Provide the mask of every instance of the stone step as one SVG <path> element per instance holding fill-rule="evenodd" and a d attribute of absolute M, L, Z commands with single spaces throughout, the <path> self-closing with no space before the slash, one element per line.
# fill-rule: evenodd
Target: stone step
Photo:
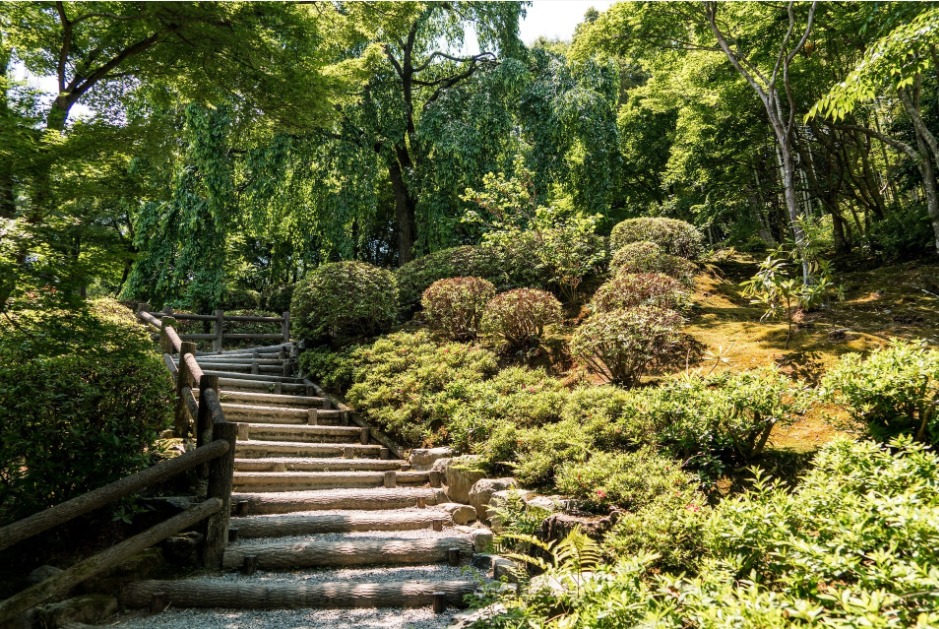
<path fill-rule="evenodd" d="M 392 489 L 378 488 L 337 489 L 285 492 L 237 492 L 232 494 L 231 501 L 235 515 L 281 514 L 302 511 L 343 510 L 379 510 L 402 509 L 423 505 L 432 506 L 450 501 L 442 489 L 425 487 L 419 488 L 397 487 Z"/>
<path fill-rule="evenodd" d="M 208 369 L 203 369 L 205 375 L 212 375 L 229 380 L 247 380 L 259 382 L 294 384 L 304 384 L 304 380 L 300 378 L 275 375 L 271 375 L 249 374 L 232 371 Z"/>
<path fill-rule="evenodd" d="M 356 459 L 336 457 L 330 458 L 269 457 L 263 458 L 236 458 L 234 464 L 235 470 L 239 472 L 308 471 L 369 471 L 406 470 L 411 466 L 405 461 L 397 459 Z"/>
<path fill-rule="evenodd" d="M 244 434 L 248 440 L 274 441 L 283 441 L 295 443 L 341 443 L 349 445 L 366 444 L 369 438 L 368 430 L 355 426 L 288 425 L 282 424 L 241 422 L 235 419 L 239 423 L 238 432 L 239 440 Z M 226 419 L 231 419 L 226 415 Z"/>
<path fill-rule="evenodd" d="M 399 485 L 415 485 L 428 483 L 428 472 L 400 471 L 391 470 L 383 472 L 363 471 L 289 472 L 235 472 L 233 476 L 235 490 L 256 491 L 299 491 L 315 489 L 331 489 L 343 487 L 355 488 L 370 487 L 395 487 Z"/>
<path fill-rule="evenodd" d="M 235 378 L 219 377 L 219 385 L 222 390 L 226 392 L 261 392 L 271 394 L 302 394 L 307 394 L 308 384 L 292 383 L 272 382 L 265 380 L 250 380 L 243 377 Z"/>
<path fill-rule="evenodd" d="M 238 531 L 238 538 L 267 538 L 358 531 L 395 531 L 429 529 L 438 521 L 441 527 L 449 527 L 453 525 L 453 520 L 448 512 L 436 509 L 412 509 L 373 511 L 354 511 L 318 513 L 314 512 L 279 515 L 263 515 L 232 518 L 230 526 Z"/>
<path fill-rule="evenodd" d="M 244 392 L 222 391 L 220 395 L 220 401 L 224 403 L 233 403 L 251 405 L 258 405 L 266 407 L 279 406 L 297 408 L 328 408 L 328 401 L 321 397 L 298 395 L 283 395 L 255 392 Z"/>
<path fill-rule="evenodd" d="M 240 458 L 259 458 L 271 456 L 280 457 L 301 457 L 306 458 L 341 457 L 346 459 L 365 458 L 387 458 L 390 453 L 385 447 L 375 444 L 362 445 L 357 444 L 316 443 L 256 440 L 252 439 L 246 440 L 239 439 L 236 445 L 236 456 Z"/>
<path fill-rule="evenodd" d="M 225 579 L 217 577 L 203 577 L 196 579 L 165 581 L 151 580 L 132 583 L 122 591 L 122 603 L 129 608 L 150 607 L 156 596 L 166 596 L 165 602 L 173 607 L 186 608 L 288 609 L 295 608 L 349 608 L 420 607 L 431 606 L 435 592 L 443 592 L 447 606 L 465 607 L 464 598 L 476 590 L 479 584 L 472 579 L 458 580 L 432 580 L 385 582 L 358 582 L 340 581 L 307 583 L 302 581 L 280 582 L 261 581 L 247 577 L 236 579 Z"/>
<path fill-rule="evenodd" d="M 253 421 L 257 423 L 306 425 L 348 425 L 348 415 L 337 409 L 301 408 L 296 408 L 288 406 L 268 406 L 223 402 L 221 406 L 228 421 Z"/>
<path fill-rule="evenodd" d="M 297 568 L 355 566 L 423 564 L 447 561 L 450 549 L 458 549 L 462 559 L 470 559 L 473 553 L 473 542 L 470 536 L 451 534 L 441 535 L 428 534 L 424 537 L 361 536 L 337 534 L 326 537 L 314 536 L 296 541 L 268 541 L 248 542 L 232 545 L 226 549 L 223 560 L 223 569 L 241 568 L 246 557 L 257 557 L 257 569 L 268 570 L 284 570 Z"/>

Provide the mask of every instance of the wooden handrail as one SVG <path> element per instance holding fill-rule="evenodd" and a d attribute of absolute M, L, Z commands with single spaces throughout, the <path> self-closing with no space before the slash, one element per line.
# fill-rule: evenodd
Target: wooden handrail
<path fill-rule="evenodd" d="M 186 341 L 213 340 L 214 351 L 221 351 L 225 340 L 273 340 L 282 339 L 285 345 L 290 341 L 290 313 L 285 311 L 280 317 L 273 317 L 250 315 L 227 315 L 221 310 L 216 310 L 214 315 L 201 314 L 175 313 L 172 308 L 166 307 L 163 312 L 150 312 L 148 304 L 139 304 L 137 311 L 138 317 L 161 332 L 162 336 L 170 338 L 163 343 L 164 351 L 175 353 L 181 352 L 181 342 Z M 278 333 L 226 333 L 224 330 L 226 322 L 249 322 L 279 324 L 282 330 Z M 175 329 L 175 320 L 188 321 L 214 321 L 214 331 L 210 333 L 181 333 Z"/>
<path fill-rule="evenodd" d="M 164 481 L 178 474 L 224 455 L 231 445 L 225 441 L 215 441 L 202 447 L 163 462 L 137 473 L 126 477 L 13 523 L 0 529 L 0 551 L 5 548 L 106 505 L 112 502 Z"/>

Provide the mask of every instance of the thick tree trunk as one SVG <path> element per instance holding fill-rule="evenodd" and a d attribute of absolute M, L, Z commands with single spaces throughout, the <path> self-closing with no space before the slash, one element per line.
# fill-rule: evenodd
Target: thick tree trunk
<path fill-rule="evenodd" d="M 402 265 L 412 260 L 414 256 L 413 250 L 416 239 L 416 204 L 409 192 L 401 166 L 396 159 L 392 158 L 389 161 L 389 172 L 395 200 L 395 218 L 398 246 L 398 264 Z"/>

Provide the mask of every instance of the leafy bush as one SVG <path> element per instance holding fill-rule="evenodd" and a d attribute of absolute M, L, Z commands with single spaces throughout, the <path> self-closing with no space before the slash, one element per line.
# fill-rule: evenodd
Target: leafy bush
<path fill-rule="evenodd" d="M 935 237 L 927 209 L 924 205 L 909 204 L 903 203 L 886 213 L 883 218 L 872 223 L 868 235 L 872 248 L 885 260 L 899 260 L 921 256 L 932 249 Z"/>
<path fill-rule="evenodd" d="M 684 221 L 674 219 L 658 217 L 643 217 L 624 220 L 612 228 L 610 239 L 610 250 L 616 251 L 631 243 L 648 241 L 659 245 L 665 252 L 691 260 L 697 259 L 703 251 L 703 235 L 692 225 Z"/>
<path fill-rule="evenodd" d="M 610 270 L 615 273 L 660 273 L 673 277 L 687 286 L 692 286 L 698 267 L 692 262 L 684 258 L 666 253 L 663 248 L 653 242 L 645 241 L 640 241 L 627 244 L 614 251 L 610 264 Z"/>
<path fill-rule="evenodd" d="M 595 448 L 594 436 L 577 420 L 565 420 L 530 428 L 520 428 L 509 422 L 502 422 L 495 425 L 489 438 L 475 446 L 475 451 L 479 453 L 489 468 L 498 473 L 511 472 L 522 485 L 530 487 L 550 487 L 559 466 L 567 462 L 584 462 Z"/>
<path fill-rule="evenodd" d="M 251 289 L 231 287 L 226 290 L 221 302 L 219 308 L 226 310 L 255 310 L 260 308 L 262 300 L 260 292 Z"/>
<path fill-rule="evenodd" d="M 340 343 L 351 339 L 376 335 L 388 331 L 396 320 L 397 310 L 397 289 L 394 275 L 389 271 L 360 262 L 350 261 L 325 264 L 317 268 L 298 285 L 292 298 L 291 315 L 295 337 L 317 343 Z"/>
<path fill-rule="evenodd" d="M 275 312 L 279 314 L 290 310 L 290 306 L 293 294 L 296 284 L 292 283 L 284 284 L 266 287 L 261 294 L 262 305 L 264 309 Z"/>
<path fill-rule="evenodd" d="M 883 439 L 904 432 L 914 433 L 918 440 L 927 440 L 934 444 L 939 443 L 939 351 L 926 348 L 924 344 L 893 340 L 888 346 L 876 349 L 866 358 L 856 353 L 844 355 L 835 366 L 826 373 L 821 382 L 822 396 L 844 406 L 853 417 L 868 424 L 874 434 Z"/>
<path fill-rule="evenodd" d="M 606 512 L 612 507 L 635 511 L 647 506 L 659 496 L 680 493 L 696 484 L 693 477 L 681 471 L 680 466 L 676 461 L 657 454 L 651 448 L 643 448 L 636 451 L 616 454 L 597 452 L 585 463 L 565 463 L 558 468 L 556 486 L 562 493 L 575 499 L 581 507 L 593 512 Z"/>
<path fill-rule="evenodd" d="M 510 350 L 520 350 L 539 344 L 546 325 L 560 322 L 563 317 L 562 305 L 552 294 L 536 289 L 516 289 L 498 295 L 488 303 L 482 321 L 482 326 L 485 333 L 497 335 L 506 341 Z"/>
<path fill-rule="evenodd" d="M 739 497 L 727 499 L 712 510 L 702 510 L 703 524 L 688 523 L 690 549 L 697 545 L 702 558 L 673 571 L 697 574 L 668 576 L 649 569 L 659 560 L 646 553 L 643 540 L 629 546 L 640 551 L 591 577 L 582 573 L 596 567 L 576 558 L 594 559 L 597 549 L 568 550 L 541 582 L 502 595 L 497 613 L 476 623 L 476 627 L 562 626 L 607 629 L 622 627 L 889 627 L 936 626 L 939 621 L 939 576 L 936 571 L 939 553 L 939 456 L 905 440 L 894 441 L 890 450 L 868 442 L 839 441 L 824 447 L 815 460 L 814 468 L 793 491 L 758 478 L 755 488 Z M 617 528 L 607 536 L 607 541 L 617 538 Z"/>
<path fill-rule="evenodd" d="M 591 370 L 612 383 L 628 386 L 636 385 L 642 376 L 654 367 L 667 368 L 676 358 L 674 348 L 680 341 L 679 330 L 683 322 L 681 316 L 670 310 L 646 306 L 601 313 L 591 317 L 576 330 L 571 340 L 572 353 L 584 361 Z"/>
<path fill-rule="evenodd" d="M 0 324 L 0 352 L 5 357 L 0 367 L 0 520 L 16 519 L 108 483 L 144 467 L 150 461 L 147 452 L 161 429 L 168 427 L 171 418 L 173 383 L 144 327 L 136 323 L 130 311 L 112 300 L 100 300 L 79 311 L 18 312 Z"/>
<path fill-rule="evenodd" d="M 639 306 L 649 306 L 677 310 L 685 307 L 690 303 L 691 295 L 679 281 L 661 273 L 619 273 L 599 287 L 590 303 L 590 309 L 594 312 L 607 312 Z"/>
<path fill-rule="evenodd" d="M 477 337 L 484 308 L 497 292 L 492 283 L 484 279 L 472 277 L 459 277 L 435 281 L 422 295 L 422 304 L 426 314 L 426 320 L 429 326 L 451 340 L 460 341 L 469 341 Z"/>

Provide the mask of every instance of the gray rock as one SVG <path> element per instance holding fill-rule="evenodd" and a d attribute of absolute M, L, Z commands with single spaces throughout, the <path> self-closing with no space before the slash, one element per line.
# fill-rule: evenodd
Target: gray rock
<path fill-rule="evenodd" d="M 48 565 L 42 565 L 31 572 L 26 579 L 29 584 L 34 585 L 42 582 L 54 576 L 63 572 L 63 570 L 54 566 Z"/>
<path fill-rule="evenodd" d="M 478 480 L 485 478 L 485 472 L 480 469 L 478 457 L 459 457 L 461 458 L 452 460 L 446 471 L 447 495 L 451 501 L 466 504 L 470 503 L 470 491 Z"/>
<path fill-rule="evenodd" d="M 434 461 L 430 469 L 431 472 L 436 472 L 442 475 L 440 476 L 445 479 L 447 470 L 453 459 L 448 457 L 442 457 L 444 458 L 439 458 Z"/>
<path fill-rule="evenodd" d="M 437 508 L 442 508 L 450 514 L 455 525 L 465 525 L 476 520 L 477 516 L 475 509 L 468 505 L 456 503 L 444 503 L 437 505 Z"/>
<path fill-rule="evenodd" d="M 488 507 L 493 496 L 496 492 L 508 490 L 517 486 L 516 481 L 512 478 L 484 479 L 479 480 L 474 484 L 469 493 L 469 502 L 476 510 L 478 518 L 485 523 L 489 521 Z"/>
<path fill-rule="evenodd" d="M 506 609 L 503 604 L 495 604 L 488 607 L 472 611 L 460 613 L 454 616 L 450 624 L 446 629 L 466 629 L 474 624 L 491 618 L 499 614 L 505 613 Z"/>
<path fill-rule="evenodd" d="M 447 447 L 441 447 L 439 448 L 432 448 L 426 449 L 424 448 L 411 450 L 409 461 L 414 469 L 419 471 L 430 470 L 434 463 L 439 459 L 452 457 L 453 451 Z"/>
<path fill-rule="evenodd" d="M 479 553 L 487 553 L 493 550 L 494 537 L 492 532 L 486 529 L 478 529 L 473 534 L 474 552 Z"/>
<path fill-rule="evenodd" d="M 499 580 L 505 577 L 509 583 L 518 583 L 518 575 L 520 570 L 516 563 L 504 557 L 498 556 L 493 556 L 492 560 L 493 572 L 493 578 Z"/>
<path fill-rule="evenodd" d="M 115 597 L 102 594 L 90 594 L 67 599 L 63 601 L 42 606 L 37 609 L 37 616 L 41 627 L 56 628 L 72 623 L 99 624 L 118 611 L 118 603 Z"/>
<path fill-rule="evenodd" d="M 472 566 L 481 570 L 488 571 L 492 569 L 493 563 L 493 556 L 485 553 L 475 553 L 472 559 Z"/>

